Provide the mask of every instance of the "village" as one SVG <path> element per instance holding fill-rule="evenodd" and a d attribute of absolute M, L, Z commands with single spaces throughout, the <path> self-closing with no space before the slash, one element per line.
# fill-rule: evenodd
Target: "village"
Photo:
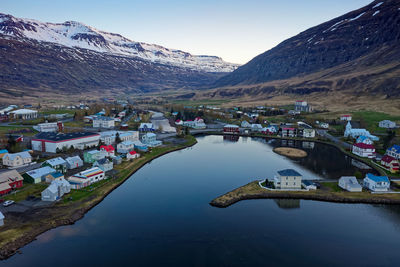
<path fill-rule="evenodd" d="M 83 192 L 88 193 L 110 180 L 117 178 L 126 162 L 134 162 L 144 156 L 151 158 L 151 152 L 161 148 L 167 148 L 181 144 L 185 137 L 200 134 L 216 134 L 223 135 L 231 141 L 238 140 L 239 136 L 288 139 L 287 146 L 294 145 L 289 140 L 301 140 L 309 147 L 313 147 L 313 142 L 323 142 L 334 145 L 355 158 L 379 170 L 380 176 L 370 173 L 363 177 L 350 176 L 342 177 L 335 184 L 344 191 L 355 192 L 397 192 L 397 181 L 400 177 L 399 173 L 400 147 L 396 138 L 399 128 L 395 122 L 387 119 L 378 122 L 375 128 L 380 136 L 371 134 L 369 130 L 359 127 L 359 123 L 353 123 L 352 114 L 340 114 L 334 119 L 325 119 L 305 101 L 295 101 L 294 105 L 285 107 L 272 107 L 260 106 L 248 108 L 242 107 L 225 108 L 211 105 L 186 106 L 174 104 L 154 105 L 139 105 L 135 108 L 127 101 L 106 100 L 102 103 L 93 103 L 56 107 L 41 107 L 8 105 L 0 110 L 0 132 L 2 136 L 0 180 L 0 193 L 2 205 L 0 209 L 1 225 L 9 211 L 22 212 L 33 208 L 50 206 L 62 201 L 72 201 Z M 318 182 L 305 179 L 295 170 L 281 170 L 275 176 L 260 182 L 260 186 L 266 190 L 292 191 L 297 190 L 315 190 L 320 187 Z M 376 142 L 380 148 L 374 147 Z"/>

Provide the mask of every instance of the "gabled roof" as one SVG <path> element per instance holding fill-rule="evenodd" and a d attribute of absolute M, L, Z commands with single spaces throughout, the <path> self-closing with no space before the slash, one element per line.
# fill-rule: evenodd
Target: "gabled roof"
<path fill-rule="evenodd" d="M 63 174 L 59 172 L 55 172 L 55 173 L 48 174 L 51 175 L 53 178 L 57 178 L 65 176 Z"/>
<path fill-rule="evenodd" d="M 111 162 L 106 158 L 102 158 L 104 159 L 97 160 L 96 162 L 101 165 L 106 164 Z"/>
<path fill-rule="evenodd" d="M 82 161 L 82 159 L 77 155 L 78 156 L 69 157 L 65 159 L 67 161 L 65 162 L 72 163 L 73 163 L 77 161 Z"/>
<path fill-rule="evenodd" d="M 51 159 L 50 159 L 46 161 L 49 164 L 54 167 L 55 166 L 65 164 L 66 162 L 63 158 L 59 157 Z"/>
<path fill-rule="evenodd" d="M 23 180 L 22 176 L 15 170 L 8 170 L 10 171 L 5 171 L 0 173 L 0 183 L 20 181 Z"/>
<path fill-rule="evenodd" d="M 282 176 L 302 176 L 301 174 L 296 171 L 292 169 L 284 169 L 286 170 L 282 170 L 278 171 L 278 174 Z"/>
<path fill-rule="evenodd" d="M 396 153 L 400 153 L 400 145 L 393 145 L 393 146 L 388 149 L 388 150 L 392 151 Z"/>
<path fill-rule="evenodd" d="M 135 145 L 133 144 L 135 143 L 129 140 L 125 141 L 124 141 L 119 144 L 121 144 L 125 146 Z"/>
<path fill-rule="evenodd" d="M 381 160 L 382 161 L 386 162 L 387 163 L 392 163 L 390 162 L 395 161 L 397 160 L 393 157 L 388 155 L 384 155 Z"/>
<path fill-rule="evenodd" d="M 129 152 L 130 155 L 134 155 L 138 153 L 137 152 L 133 150 Z"/>
<path fill-rule="evenodd" d="M 4 158 L 8 158 L 9 160 L 13 160 L 18 156 L 19 156 L 24 159 L 25 158 L 31 158 L 31 155 L 26 151 L 22 151 L 24 152 L 14 153 L 7 153 L 4 157 Z"/>
<path fill-rule="evenodd" d="M 373 181 L 376 182 L 385 182 L 389 183 L 390 182 L 387 176 L 376 176 L 370 173 L 369 172 L 366 176 L 366 178 L 368 178 Z"/>
<path fill-rule="evenodd" d="M 8 150 L 6 149 L 1 149 L 0 152 L 0 154 L 8 153 Z"/>
<path fill-rule="evenodd" d="M 352 146 L 355 146 L 362 149 L 375 149 L 373 145 L 369 144 L 361 143 L 357 143 Z"/>
<path fill-rule="evenodd" d="M 26 172 L 28 175 L 36 179 L 36 178 L 40 178 L 44 175 L 50 174 L 51 173 L 55 173 L 56 171 L 56 170 L 48 166 L 43 167 L 38 169 L 36 169 Z"/>
<path fill-rule="evenodd" d="M 225 125 L 224 128 L 239 128 L 239 126 L 231 124 L 227 124 L 229 125 Z"/>
<path fill-rule="evenodd" d="M 103 145 L 99 147 L 101 148 L 99 149 L 103 149 L 108 152 L 112 152 L 116 150 L 115 149 L 112 145 L 106 145 L 108 146 Z"/>

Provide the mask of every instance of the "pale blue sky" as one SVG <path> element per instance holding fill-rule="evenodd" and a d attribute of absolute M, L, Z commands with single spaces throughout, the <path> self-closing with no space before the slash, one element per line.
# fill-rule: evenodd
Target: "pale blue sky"
<path fill-rule="evenodd" d="M 257 55 L 273 47 L 282 41 L 311 27 L 368 4 L 373 0 L 192 0 L 117 0 L 111 1 L 97 0 L 1 0 L 0 12 L 10 14 L 17 17 L 30 18 L 48 22 L 63 22 L 67 20 L 78 21 L 102 30 L 121 34 L 132 40 L 158 44 L 170 48 L 178 49 L 195 54 L 217 55 L 230 62 L 245 63 Z"/>

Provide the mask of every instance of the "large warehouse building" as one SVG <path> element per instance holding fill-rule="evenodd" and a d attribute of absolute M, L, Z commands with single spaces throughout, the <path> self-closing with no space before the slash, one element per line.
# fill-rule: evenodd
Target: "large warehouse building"
<path fill-rule="evenodd" d="M 83 149 L 93 147 L 99 144 L 100 137 L 99 133 L 87 132 L 59 133 L 43 132 L 36 135 L 32 140 L 32 148 L 34 151 L 38 151 L 55 153 L 59 150 L 66 148 L 74 147 L 76 149 Z"/>

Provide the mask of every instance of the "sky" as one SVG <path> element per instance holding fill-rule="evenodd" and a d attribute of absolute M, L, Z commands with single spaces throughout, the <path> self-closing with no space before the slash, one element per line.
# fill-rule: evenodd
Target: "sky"
<path fill-rule="evenodd" d="M 228 62 L 244 64 L 259 54 L 272 48 L 281 42 L 309 28 L 366 5 L 373 0 L 200 0 L 61 0 L 0 0 L 0 13 L 10 14 L 16 17 L 36 19 L 45 22 L 59 23 L 70 20 L 81 22 L 101 30 L 120 34 L 132 40 L 161 45 L 168 48 L 179 49 L 197 55 L 212 55 L 221 57 Z"/>

